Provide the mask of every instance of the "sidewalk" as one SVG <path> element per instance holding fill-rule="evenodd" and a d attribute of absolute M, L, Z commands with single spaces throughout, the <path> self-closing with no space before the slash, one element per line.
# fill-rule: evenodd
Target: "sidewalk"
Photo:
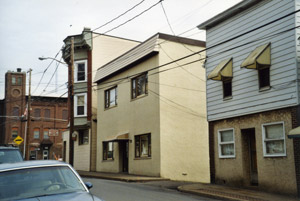
<path fill-rule="evenodd" d="M 300 201 L 300 199 L 293 197 L 275 194 L 264 192 L 257 190 L 253 190 L 242 188 L 237 188 L 220 185 L 208 184 L 203 184 L 197 183 L 199 184 L 195 184 L 180 186 L 179 185 L 178 190 L 184 192 L 214 198 L 224 200 L 246 201 Z"/>
<path fill-rule="evenodd" d="M 96 172 L 78 171 L 77 171 L 81 177 L 88 177 L 105 179 L 110 180 L 115 180 L 129 182 L 140 182 L 159 181 L 165 181 L 170 179 L 166 179 L 159 177 L 153 177 L 143 176 L 133 175 L 121 173 L 112 173 Z"/>
<path fill-rule="evenodd" d="M 260 191 L 241 188 L 237 188 L 220 185 L 210 184 L 205 184 L 197 183 L 182 185 L 182 182 L 178 182 L 179 187 L 178 185 L 177 189 L 182 192 L 194 194 L 206 197 L 214 198 L 222 200 L 247 201 L 300 201 L 300 200 L 293 197 L 286 196 L 269 193 L 264 192 Z M 91 172 L 81 171 L 77 171 L 81 177 L 88 177 L 105 179 L 110 180 L 115 180 L 129 182 L 146 182 L 155 181 L 159 182 L 166 181 L 170 180 L 158 177 L 153 177 L 133 175 L 128 174 L 116 173 Z"/>

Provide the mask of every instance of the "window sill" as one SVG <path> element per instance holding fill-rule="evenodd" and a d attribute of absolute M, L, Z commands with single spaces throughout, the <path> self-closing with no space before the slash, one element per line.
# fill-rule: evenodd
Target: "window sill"
<path fill-rule="evenodd" d="M 77 144 L 80 146 L 89 145 L 89 143 L 85 143 L 87 144 Z"/>
<path fill-rule="evenodd" d="M 134 101 L 145 97 L 149 95 L 147 94 L 143 94 L 141 95 L 131 99 L 131 101 Z"/>
<path fill-rule="evenodd" d="M 87 81 L 88 80 L 79 81 L 75 81 L 74 79 L 74 84 L 79 83 L 86 83 Z"/>
<path fill-rule="evenodd" d="M 83 117 L 87 117 L 87 115 L 74 115 L 74 118 L 79 117 L 77 118 Z"/>
<path fill-rule="evenodd" d="M 224 97 L 223 100 L 224 101 L 230 100 L 234 97 L 230 96 L 227 96 L 229 97 Z"/>
<path fill-rule="evenodd" d="M 108 107 L 104 109 L 105 111 L 108 110 L 112 109 L 117 107 L 117 105 L 109 107 Z"/>
<path fill-rule="evenodd" d="M 286 154 L 279 154 L 275 155 L 264 155 L 264 158 L 280 158 L 281 157 L 282 158 L 287 157 Z"/>
<path fill-rule="evenodd" d="M 219 156 L 219 159 L 235 159 L 235 156 Z"/>
<path fill-rule="evenodd" d="M 114 159 L 108 159 L 106 160 L 102 160 L 102 162 L 114 162 Z"/>
<path fill-rule="evenodd" d="M 271 86 L 265 86 L 267 87 L 263 87 L 259 89 L 259 93 L 260 92 L 266 91 L 271 89 Z"/>
<path fill-rule="evenodd" d="M 134 158 L 134 160 L 148 160 L 153 158 L 151 157 L 142 157 L 138 158 Z"/>

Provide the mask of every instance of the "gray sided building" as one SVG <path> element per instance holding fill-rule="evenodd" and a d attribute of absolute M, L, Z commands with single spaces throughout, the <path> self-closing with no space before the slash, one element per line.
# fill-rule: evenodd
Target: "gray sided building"
<path fill-rule="evenodd" d="M 299 126 L 299 103 L 300 97 L 299 92 L 299 30 L 295 28 L 299 23 L 299 12 L 295 12 L 300 6 L 300 0 L 288 0 L 284 1 L 274 0 L 259 1 L 255 0 L 245 0 L 240 3 L 199 25 L 198 28 L 206 30 L 207 40 L 207 60 L 206 65 L 207 85 L 207 116 L 209 123 L 211 180 L 216 183 L 237 186 L 254 187 L 267 191 L 299 196 L 300 177 L 299 152 L 299 138 L 289 139 L 288 135 L 291 130 Z"/>

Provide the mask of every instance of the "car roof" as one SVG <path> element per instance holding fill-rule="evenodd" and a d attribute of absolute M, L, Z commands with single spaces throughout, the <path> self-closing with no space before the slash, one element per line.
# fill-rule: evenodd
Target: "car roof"
<path fill-rule="evenodd" d="M 2 149 L 6 149 L 19 150 L 19 148 L 11 146 L 0 146 L 0 151 Z"/>
<path fill-rule="evenodd" d="M 0 172 L 3 171 L 15 169 L 19 169 L 28 168 L 37 167 L 54 166 L 70 166 L 70 165 L 64 162 L 62 162 L 54 160 L 35 160 L 33 161 L 27 161 L 12 163 L 6 163 L 0 164 Z"/>

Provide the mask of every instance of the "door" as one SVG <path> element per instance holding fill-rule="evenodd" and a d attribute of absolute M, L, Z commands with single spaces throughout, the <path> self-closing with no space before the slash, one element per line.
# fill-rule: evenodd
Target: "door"
<path fill-rule="evenodd" d="M 49 151 L 47 150 L 43 150 L 43 160 L 48 160 L 49 156 L 48 158 Z"/>
<path fill-rule="evenodd" d="M 249 134 L 249 145 L 250 163 L 250 172 L 251 184 L 254 185 L 258 185 L 258 180 L 257 163 L 256 145 L 255 136 L 255 132 Z"/>
<path fill-rule="evenodd" d="M 119 141 L 120 154 L 120 158 L 121 170 L 122 172 L 126 172 L 127 174 L 128 170 L 128 141 Z"/>
<path fill-rule="evenodd" d="M 255 129 L 253 128 L 249 128 L 251 129 L 241 129 L 244 146 L 244 152 L 243 159 L 245 163 L 246 166 L 245 169 L 247 171 L 247 175 L 249 175 L 250 183 L 252 185 L 258 186 L 258 178 L 257 163 L 256 144 L 255 133 Z M 249 183 L 249 179 L 248 182 L 246 183 Z"/>

